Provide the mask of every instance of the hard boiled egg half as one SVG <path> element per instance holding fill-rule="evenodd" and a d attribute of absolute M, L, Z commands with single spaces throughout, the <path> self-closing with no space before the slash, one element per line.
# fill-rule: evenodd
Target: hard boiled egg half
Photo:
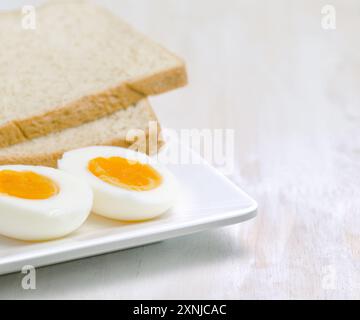
<path fill-rule="evenodd" d="M 33 241 L 48 240 L 61 237 L 66 235 L 77 229 L 85 221 L 89 214 L 92 206 L 93 195 L 90 187 L 84 182 L 79 179 L 59 170 L 51 168 L 38 166 L 12 165 L 0 166 L 0 234 L 17 239 Z"/>
<path fill-rule="evenodd" d="M 160 215 L 166 211 L 173 205 L 176 198 L 177 190 L 177 186 L 176 179 L 169 170 L 162 165 L 154 162 L 153 159 L 144 154 L 124 148 L 107 146 L 94 146 L 66 152 L 58 162 L 58 168 L 76 176 L 87 182 L 92 188 L 94 195 L 94 202 L 92 211 L 97 214 L 110 218 L 126 221 L 132 221 L 147 220 Z"/>

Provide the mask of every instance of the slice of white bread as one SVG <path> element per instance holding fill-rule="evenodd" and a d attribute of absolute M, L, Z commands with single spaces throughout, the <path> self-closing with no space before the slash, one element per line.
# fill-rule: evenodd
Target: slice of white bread
<path fill-rule="evenodd" d="M 19 144 L 0 149 L 0 165 L 7 164 L 19 164 L 42 165 L 56 167 L 57 161 L 62 155 L 66 151 L 78 148 L 95 145 L 111 145 L 131 148 L 140 151 L 150 153 L 149 147 L 152 143 L 152 151 L 156 152 L 156 148 L 160 148 L 163 142 L 161 138 L 160 129 L 155 114 L 147 100 L 145 99 L 135 105 L 116 112 L 108 116 L 82 125 L 77 127 L 66 129 L 60 132 L 52 133 L 48 135 L 23 142 Z"/>
<path fill-rule="evenodd" d="M 182 60 L 136 31 L 104 9 L 84 0 L 54 0 L 36 9 L 36 29 L 30 30 L 22 28 L 22 16 L 20 11 L 0 13 L 0 147 L 6 146 L 92 121 L 129 106 L 149 95 L 158 94 L 185 85 L 187 81 L 185 66 Z"/>

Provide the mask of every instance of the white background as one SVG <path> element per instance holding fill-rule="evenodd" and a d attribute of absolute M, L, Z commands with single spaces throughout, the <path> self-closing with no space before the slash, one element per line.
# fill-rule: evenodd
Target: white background
<path fill-rule="evenodd" d="M 241 1 L 233 0 L 129 0 L 100 2 L 132 24 L 183 57 L 187 62 L 190 82 L 187 88 L 150 99 L 163 125 L 172 128 L 236 128 L 236 172 L 232 178 L 259 202 L 259 217 L 248 223 L 164 242 L 154 245 L 39 269 L 37 273 L 37 290 L 25 291 L 21 289 L 22 274 L 0 276 L 0 298 L 123 298 L 127 299 L 162 298 L 360 298 L 360 44 L 358 40 L 360 27 L 360 4 L 358 0 L 330 1 L 336 7 L 337 19 L 336 30 L 324 30 L 321 25 L 321 9 L 328 1 L 310 0 Z M 24 1 L 2 1 L 0 7 L 13 6 Z"/>

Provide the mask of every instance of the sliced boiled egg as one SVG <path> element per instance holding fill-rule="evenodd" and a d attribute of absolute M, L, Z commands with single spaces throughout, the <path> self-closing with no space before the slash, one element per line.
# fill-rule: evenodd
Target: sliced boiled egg
<path fill-rule="evenodd" d="M 177 186 L 176 179 L 169 170 L 162 165 L 154 162 L 151 158 L 144 154 L 127 149 L 118 147 L 104 146 L 94 146 L 66 152 L 58 162 L 59 169 L 66 171 L 81 178 L 89 184 L 93 188 L 94 197 L 93 212 L 109 218 L 127 221 L 132 221 L 147 220 L 160 215 L 169 209 L 174 203 L 177 193 Z"/>
<path fill-rule="evenodd" d="M 65 236 L 80 227 L 86 219 L 91 211 L 93 196 L 91 188 L 84 182 L 79 179 L 59 170 L 51 168 L 38 166 L 12 165 L 0 166 L 0 234 L 13 238 L 21 240 L 35 241 L 48 240 Z"/>

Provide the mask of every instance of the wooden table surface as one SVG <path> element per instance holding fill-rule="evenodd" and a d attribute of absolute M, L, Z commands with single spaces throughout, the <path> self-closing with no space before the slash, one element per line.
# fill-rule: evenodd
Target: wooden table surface
<path fill-rule="evenodd" d="M 331 1 L 337 11 L 336 30 L 323 30 L 321 9 L 328 2 L 315 0 L 240 1 L 236 0 L 137 0 L 101 1 L 115 12 L 183 57 L 187 62 L 190 83 L 188 87 L 150 100 L 164 126 L 172 128 L 231 128 L 236 130 L 236 169 L 231 178 L 258 201 L 259 207 L 258 217 L 247 223 L 176 239 L 149 246 L 39 269 L 37 273 L 37 290 L 26 291 L 21 288 L 21 273 L 0 277 L 0 298 L 125 298 L 129 299 L 162 298 L 221 298 L 228 299 L 251 298 L 360 298 L 360 40 L 360 4 L 358 0 Z"/>

